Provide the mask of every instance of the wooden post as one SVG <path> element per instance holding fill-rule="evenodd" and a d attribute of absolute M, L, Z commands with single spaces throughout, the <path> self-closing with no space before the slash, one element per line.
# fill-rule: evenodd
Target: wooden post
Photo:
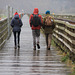
<path fill-rule="evenodd" d="M 10 7 L 9 5 L 7 9 L 8 19 L 8 38 L 9 40 L 10 32 Z"/>
<path fill-rule="evenodd" d="M 13 17 L 13 7 L 12 9 L 12 19 Z"/>

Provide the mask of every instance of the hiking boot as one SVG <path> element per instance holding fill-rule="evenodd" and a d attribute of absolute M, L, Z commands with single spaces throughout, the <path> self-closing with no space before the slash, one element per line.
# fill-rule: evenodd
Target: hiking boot
<path fill-rule="evenodd" d="M 47 47 L 47 50 L 50 50 L 50 47 Z"/>
<path fill-rule="evenodd" d="M 17 49 L 16 45 L 14 48 L 15 49 Z"/>
<path fill-rule="evenodd" d="M 49 49 L 47 46 L 47 50 L 50 50 L 50 46 Z"/>
<path fill-rule="evenodd" d="M 33 50 L 36 50 L 36 46 L 34 46 Z"/>
<path fill-rule="evenodd" d="M 18 48 L 20 48 L 20 45 L 18 45 Z"/>
<path fill-rule="evenodd" d="M 40 49 L 40 45 L 38 44 L 37 43 L 37 48 Z"/>
<path fill-rule="evenodd" d="M 47 49 L 50 50 L 50 48 Z"/>

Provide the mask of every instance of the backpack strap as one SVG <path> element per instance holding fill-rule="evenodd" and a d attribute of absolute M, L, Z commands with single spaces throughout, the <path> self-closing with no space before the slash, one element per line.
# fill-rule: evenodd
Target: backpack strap
<path fill-rule="evenodd" d="M 32 15 L 34 15 L 33 13 Z"/>

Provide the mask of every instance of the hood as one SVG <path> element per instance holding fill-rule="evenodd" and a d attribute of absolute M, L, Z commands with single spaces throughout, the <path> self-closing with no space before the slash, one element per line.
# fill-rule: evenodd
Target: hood
<path fill-rule="evenodd" d="M 33 13 L 36 14 L 38 14 L 39 11 L 38 8 L 35 8 Z"/>
<path fill-rule="evenodd" d="M 16 11 L 14 15 L 18 15 L 18 13 Z"/>
<path fill-rule="evenodd" d="M 15 15 L 14 17 L 15 19 L 19 19 L 19 15 Z"/>

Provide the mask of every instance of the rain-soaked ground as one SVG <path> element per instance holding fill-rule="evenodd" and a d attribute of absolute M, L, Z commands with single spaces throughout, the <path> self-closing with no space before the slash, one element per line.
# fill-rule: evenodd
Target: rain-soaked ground
<path fill-rule="evenodd" d="M 27 15 L 26 15 L 22 18 L 23 24 L 21 35 L 21 39 L 20 42 L 21 48 L 19 49 L 16 50 L 18 51 L 15 51 L 14 46 L 13 33 L 10 38 L 6 43 L 4 47 L 0 52 L 0 75 L 68 75 L 70 72 L 70 70 L 67 66 L 66 68 L 66 64 L 62 63 L 61 60 L 61 56 L 56 54 L 58 53 L 57 52 L 54 47 L 51 46 L 51 50 L 46 50 L 45 37 L 44 38 L 43 34 L 41 34 L 40 39 L 40 45 L 41 47 L 38 51 L 38 48 L 35 52 L 33 49 L 32 42 L 32 32 L 29 25 L 29 19 Z"/>

